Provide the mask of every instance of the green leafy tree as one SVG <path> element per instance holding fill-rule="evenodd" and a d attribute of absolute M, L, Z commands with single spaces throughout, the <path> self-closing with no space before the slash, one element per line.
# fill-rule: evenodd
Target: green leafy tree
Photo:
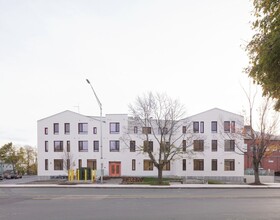
<path fill-rule="evenodd" d="M 249 65 L 245 70 L 248 75 L 254 80 L 254 82 L 262 86 L 263 91 L 263 95 L 268 95 L 276 100 L 275 109 L 280 111 L 280 0 L 254 0 L 253 3 L 255 9 L 254 11 L 254 15 L 256 19 L 252 25 L 252 29 L 256 32 L 249 43 L 246 48 L 249 58 Z"/>
<path fill-rule="evenodd" d="M 1 147 L 0 152 L 1 159 L 4 163 L 11 164 L 13 168 L 13 171 L 17 172 L 16 171 L 16 166 L 20 160 L 21 156 L 17 151 L 15 147 L 14 147 L 12 143 L 8 143 Z"/>

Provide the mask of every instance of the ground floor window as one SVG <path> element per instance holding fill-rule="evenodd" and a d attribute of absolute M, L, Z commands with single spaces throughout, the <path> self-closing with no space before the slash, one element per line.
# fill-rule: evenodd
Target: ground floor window
<path fill-rule="evenodd" d="M 202 159 L 194 159 L 193 162 L 194 167 L 194 171 L 203 171 L 204 169 L 204 160 Z"/>
<path fill-rule="evenodd" d="M 224 170 L 227 171 L 234 171 L 235 169 L 235 160 L 233 159 L 225 159 L 224 162 Z"/>
<path fill-rule="evenodd" d="M 147 171 L 153 170 L 153 162 L 150 160 L 144 160 L 144 164 L 143 162 L 144 166 L 144 170 Z"/>
<path fill-rule="evenodd" d="M 182 162 L 182 170 L 185 171 L 186 171 L 186 159 L 183 159 Z"/>
<path fill-rule="evenodd" d="M 211 164 L 211 170 L 213 171 L 217 171 L 218 169 L 217 164 L 218 166 L 218 162 L 217 159 L 212 159 Z"/>
<path fill-rule="evenodd" d="M 170 161 L 169 161 L 164 165 L 163 170 L 168 171 L 170 171 Z"/>
<path fill-rule="evenodd" d="M 132 159 L 132 171 L 135 171 L 136 169 L 136 160 L 134 159 Z"/>
<path fill-rule="evenodd" d="M 48 159 L 45 159 L 45 170 L 48 170 Z"/>
<path fill-rule="evenodd" d="M 63 170 L 63 159 L 54 159 L 54 170 Z"/>

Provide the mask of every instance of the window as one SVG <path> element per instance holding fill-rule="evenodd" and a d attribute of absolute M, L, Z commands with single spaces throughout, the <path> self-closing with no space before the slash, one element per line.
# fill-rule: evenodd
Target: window
<path fill-rule="evenodd" d="M 182 143 L 182 151 L 185 152 L 186 152 L 186 140 L 183 140 Z"/>
<path fill-rule="evenodd" d="M 187 130 L 186 126 L 182 126 L 182 133 L 185 134 L 186 134 L 186 130 Z"/>
<path fill-rule="evenodd" d="M 217 144 L 218 146 L 217 140 L 212 140 L 211 143 L 211 148 L 213 152 L 216 152 L 217 150 Z"/>
<path fill-rule="evenodd" d="M 168 134 L 168 128 L 164 127 L 163 128 L 159 127 L 158 130 L 158 134 L 160 135 L 164 135 Z"/>
<path fill-rule="evenodd" d="M 54 141 L 54 152 L 63 152 L 63 141 Z"/>
<path fill-rule="evenodd" d="M 204 160 L 202 159 L 195 159 L 193 160 L 194 166 L 194 171 L 203 171 L 204 169 Z"/>
<path fill-rule="evenodd" d="M 136 169 L 136 160 L 134 159 L 132 159 L 132 171 L 135 171 Z"/>
<path fill-rule="evenodd" d="M 218 170 L 217 167 L 218 169 L 217 165 L 218 165 L 217 159 L 212 159 L 211 164 L 211 170 L 213 171 L 217 171 Z"/>
<path fill-rule="evenodd" d="M 117 140 L 114 140 L 110 141 L 110 152 L 119 152 L 119 141 Z"/>
<path fill-rule="evenodd" d="M 136 142 L 134 141 L 130 141 L 130 152 L 135 152 L 136 150 Z"/>
<path fill-rule="evenodd" d="M 97 127 L 93 127 L 93 134 L 97 134 Z"/>
<path fill-rule="evenodd" d="M 45 141 L 45 152 L 48 152 L 48 141 Z"/>
<path fill-rule="evenodd" d="M 44 130 L 44 134 L 47 135 L 48 135 L 48 127 L 45 127 Z"/>
<path fill-rule="evenodd" d="M 48 170 L 48 159 L 45 159 L 45 170 Z"/>
<path fill-rule="evenodd" d="M 78 144 L 79 148 L 79 152 L 88 152 L 88 141 L 79 141 Z"/>
<path fill-rule="evenodd" d="M 211 124 L 211 129 L 212 133 L 217 133 L 217 121 L 212 121 Z"/>
<path fill-rule="evenodd" d="M 194 122 L 193 123 L 193 132 L 195 133 L 199 133 L 199 123 L 200 122 L 196 121 Z"/>
<path fill-rule="evenodd" d="M 149 171 L 153 170 L 153 162 L 150 160 L 144 160 L 144 164 L 143 162 L 144 166 L 143 170 L 144 168 L 144 171 Z"/>
<path fill-rule="evenodd" d="M 99 141 L 93 141 L 93 151 L 95 152 L 99 152 Z"/>
<path fill-rule="evenodd" d="M 70 134 L 70 123 L 65 123 L 64 126 L 64 133 L 66 134 Z"/>
<path fill-rule="evenodd" d="M 134 126 L 134 133 L 137 134 L 138 132 L 138 127 L 136 126 Z"/>
<path fill-rule="evenodd" d="M 204 140 L 194 140 L 193 144 L 194 146 L 194 151 L 204 151 Z"/>
<path fill-rule="evenodd" d="M 153 141 L 144 141 L 143 145 L 144 147 L 144 152 L 153 152 Z"/>
<path fill-rule="evenodd" d="M 110 123 L 110 133 L 119 133 L 120 131 L 120 123 L 116 122 L 112 123 Z"/>
<path fill-rule="evenodd" d="M 70 152 L 70 141 L 67 141 L 67 152 Z"/>
<path fill-rule="evenodd" d="M 234 133 L 235 133 L 235 121 L 231 121 L 231 132 Z"/>
<path fill-rule="evenodd" d="M 204 133 L 204 122 L 202 120 L 200 123 L 200 133 Z"/>
<path fill-rule="evenodd" d="M 54 134 L 59 134 L 59 124 L 58 123 L 54 123 L 53 126 L 53 130 Z"/>
<path fill-rule="evenodd" d="M 63 170 L 63 159 L 54 159 L 54 170 Z"/>
<path fill-rule="evenodd" d="M 169 161 L 164 165 L 163 170 L 168 171 L 170 171 L 170 161 Z"/>
<path fill-rule="evenodd" d="M 233 140 L 225 140 L 224 145 L 224 151 L 235 151 L 235 141 Z"/>
<path fill-rule="evenodd" d="M 87 134 L 88 132 L 88 123 L 78 123 L 78 133 L 81 134 Z"/>
<path fill-rule="evenodd" d="M 230 121 L 224 121 L 224 131 L 225 133 L 229 133 L 230 131 Z"/>
<path fill-rule="evenodd" d="M 186 171 L 186 159 L 183 159 L 182 162 L 182 170 L 185 171 Z"/>
<path fill-rule="evenodd" d="M 224 162 L 224 170 L 227 171 L 234 171 L 235 169 L 235 160 L 233 159 L 225 159 Z"/>
<path fill-rule="evenodd" d="M 151 134 L 151 127 L 143 127 L 142 129 L 142 133 L 145 134 Z"/>

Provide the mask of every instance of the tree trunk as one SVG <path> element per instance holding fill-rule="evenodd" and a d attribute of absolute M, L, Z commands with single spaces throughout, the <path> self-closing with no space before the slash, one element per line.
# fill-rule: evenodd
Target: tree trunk
<path fill-rule="evenodd" d="M 158 169 L 158 184 L 161 185 L 162 185 L 163 182 L 162 177 L 162 171 L 163 173 L 162 169 L 163 171 L 163 167 L 159 166 Z"/>
<path fill-rule="evenodd" d="M 258 165 L 254 164 L 254 175 L 255 179 L 254 184 L 257 185 L 261 185 L 259 174 L 259 170 Z"/>

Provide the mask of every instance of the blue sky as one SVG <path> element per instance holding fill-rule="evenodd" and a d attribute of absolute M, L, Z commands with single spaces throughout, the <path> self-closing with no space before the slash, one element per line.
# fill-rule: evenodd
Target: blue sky
<path fill-rule="evenodd" d="M 252 6 L 252 1 L 248 0 L 179 0 L 106 1 L 87 0 L 24 0 L 0 0 L 0 96 L 1 100 L 0 129 L 0 146 L 10 141 L 15 144 L 36 146 L 36 126 L 37 120 L 68 109 L 87 115 L 99 115 L 99 109 L 90 87 L 84 79 L 89 78 L 103 106 L 104 114 L 117 113 L 128 113 L 128 104 L 133 103 L 136 97 L 148 91 L 163 92 L 175 99 L 179 99 L 186 107 L 186 116 L 194 114 L 216 107 L 237 113 L 241 113 L 246 103 L 241 86 L 248 87 L 249 81 L 243 70 L 248 64 L 248 58 L 243 48 L 253 35 L 250 26 Z"/>

